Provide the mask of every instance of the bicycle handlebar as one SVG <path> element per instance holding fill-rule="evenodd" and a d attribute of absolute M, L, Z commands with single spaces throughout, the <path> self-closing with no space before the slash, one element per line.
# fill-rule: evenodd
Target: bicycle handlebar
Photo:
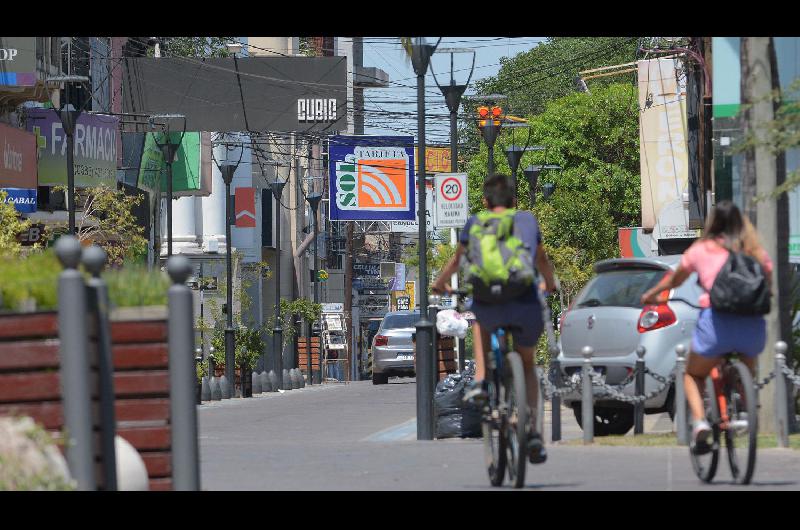
<path fill-rule="evenodd" d="M 681 302 L 686 304 L 696 309 L 705 309 L 702 307 L 692 303 L 685 299 L 675 297 L 677 298 L 670 298 L 666 301 L 669 302 Z"/>

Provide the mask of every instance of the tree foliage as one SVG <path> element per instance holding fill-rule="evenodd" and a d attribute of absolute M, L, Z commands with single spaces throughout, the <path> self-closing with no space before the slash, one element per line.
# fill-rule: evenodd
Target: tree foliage
<path fill-rule="evenodd" d="M 617 227 L 638 225 L 640 217 L 639 140 L 638 135 L 638 104 L 635 87 L 627 84 L 611 84 L 604 87 L 593 87 L 591 93 L 573 93 L 548 103 L 541 114 L 529 116 L 531 145 L 545 146 L 547 151 L 532 151 L 524 155 L 518 173 L 518 203 L 520 208 L 531 209 L 530 188 L 521 171 L 530 164 L 552 164 L 561 166 L 563 170 L 543 170 L 539 176 L 536 203 L 533 210 L 540 223 L 545 247 L 551 255 L 565 291 L 571 298 L 590 277 L 592 265 L 596 260 L 617 256 Z M 473 212 L 481 209 L 482 184 L 486 177 L 488 154 L 486 146 L 482 144 L 480 151 L 467 162 L 470 207 Z M 495 170 L 510 175 L 510 169 L 503 153 L 505 148 L 512 143 L 512 131 L 501 132 L 495 147 Z M 548 202 L 544 201 L 541 191 L 543 183 L 555 183 L 555 192 Z M 525 145 L 527 137 L 526 129 L 515 129 L 513 133 L 515 145 Z"/>
<path fill-rule="evenodd" d="M 230 51 L 226 48 L 226 43 L 238 41 L 235 37 L 167 37 L 162 40 L 163 44 L 161 50 L 163 57 L 227 57 L 231 55 Z M 150 53 L 152 56 L 152 49 Z"/>
<path fill-rule="evenodd" d="M 129 195 L 121 190 L 116 190 L 103 185 L 82 190 L 85 195 L 85 200 L 82 214 L 76 221 L 77 236 L 80 241 L 93 241 L 104 249 L 107 254 L 109 266 L 121 266 L 126 259 L 142 259 L 147 253 L 147 239 L 143 236 L 144 228 L 138 224 L 132 210 L 143 202 L 144 195 Z M 57 231 L 66 232 L 68 226 L 62 223 L 58 227 Z M 54 190 L 66 192 L 66 188 L 58 185 Z"/>
<path fill-rule="evenodd" d="M 580 71 L 603 66 L 628 63 L 635 60 L 638 46 L 638 37 L 550 37 L 545 41 L 528 51 L 520 53 L 511 58 L 503 58 L 497 75 L 475 82 L 478 94 L 498 93 L 508 96 L 503 105 L 517 116 L 543 113 L 548 102 L 570 94 L 576 90 L 575 79 Z M 619 81 L 619 76 L 591 80 L 592 89 Z"/>

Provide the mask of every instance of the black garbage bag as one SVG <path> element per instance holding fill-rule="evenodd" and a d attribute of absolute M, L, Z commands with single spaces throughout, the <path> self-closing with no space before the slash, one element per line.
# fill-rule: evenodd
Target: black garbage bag
<path fill-rule="evenodd" d="M 467 383 L 473 378 L 460 374 L 452 374 L 438 383 L 434 397 L 435 433 L 435 437 L 439 439 L 457 437 L 466 438 L 481 437 L 481 413 L 480 408 L 472 404 L 464 403 L 463 398 Z"/>

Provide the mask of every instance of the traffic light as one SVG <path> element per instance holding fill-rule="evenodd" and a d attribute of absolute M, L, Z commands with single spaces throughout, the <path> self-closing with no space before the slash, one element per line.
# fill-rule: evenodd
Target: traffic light
<path fill-rule="evenodd" d="M 490 114 L 491 114 L 495 126 L 500 126 L 501 123 L 500 120 L 502 117 L 502 108 L 498 106 L 492 106 L 491 109 L 486 106 L 480 106 L 477 110 L 479 118 L 478 125 L 481 127 L 485 126 Z"/>

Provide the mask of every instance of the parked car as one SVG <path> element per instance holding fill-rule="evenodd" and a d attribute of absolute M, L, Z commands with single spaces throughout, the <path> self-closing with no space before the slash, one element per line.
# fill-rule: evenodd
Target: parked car
<path fill-rule="evenodd" d="M 372 368 L 372 378 L 373 384 L 387 384 L 389 376 L 415 376 L 414 359 L 415 350 L 412 340 L 416 322 L 420 320 L 420 312 L 396 311 L 387 313 L 384 317 L 372 344 L 373 363 Z"/>
<path fill-rule="evenodd" d="M 582 350 L 587 344 L 593 348 L 592 366 L 609 385 L 618 385 L 632 374 L 637 359 L 636 348 L 641 345 L 647 350 L 644 358 L 647 368 L 664 377 L 668 376 L 676 364 L 676 345 L 683 344 L 688 348 L 700 311 L 682 302 L 670 302 L 656 306 L 641 307 L 640 299 L 642 294 L 657 283 L 667 272 L 675 270 L 680 262 L 680 256 L 659 256 L 650 258 L 623 258 L 600 261 L 593 266 L 596 274 L 587 284 L 562 317 L 560 338 L 561 352 L 558 357 L 563 377 L 568 380 L 579 378 L 583 361 Z M 594 435 L 626 434 L 634 424 L 633 405 L 602 397 L 602 390 L 594 388 Z M 674 417 L 674 385 L 672 385 L 645 402 L 645 413 L 669 412 Z M 681 285 L 670 293 L 670 298 L 682 298 L 696 304 L 701 291 L 695 273 Z M 582 424 L 581 396 L 577 391 L 564 396 L 563 404 L 572 407 L 578 423 Z M 645 376 L 645 393 L 650 393 L 662 385 L 651 376 Z M 634 396 L 635 384 L 632 380 L 621 389 L 624 394 Z"/>
<path fill-rule="evenodd" d="M 370 318 L 363 333 L 364 335 L 362 357 L 361 365 L 363 374 L 362 379 L 371 378 L 373 357 L 372 348 L 373 340 L 378 331 L 383 318 Z"/>

